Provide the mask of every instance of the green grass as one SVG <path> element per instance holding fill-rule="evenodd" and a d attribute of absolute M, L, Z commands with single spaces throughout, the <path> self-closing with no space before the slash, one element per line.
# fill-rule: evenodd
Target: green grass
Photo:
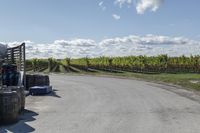
<path fill-rule="evenodd" d="M 150 81 L 154 81 L 161 82 L 170 83 L 172 84 L 181 86 L 188 89 L 192 89 L 195 90 L 200 91 L 200 82 L 196 83 L 192 83 L 191 81 L 200 81 L 200 74 L 169 74 L 165 73 L 159 74 L 147 74 L 131 73 L 123 73 L 122 76 L 133 77 L 143 79 Z"/>
<path fill-rule="evenodd" d="M 165 73 L 159 74 L 141 74 L 134 73 L 130 74 L 124 74 L 132 77 L 134 77 L 144 79 L 151 81 L 157 81 L 161 82 L 170 83 L 177 85 L 179 85 L 185 88 L 190 89 L 198 90 L 199 92 L 200 88 L 200 82 L 196 83 L 192 83 L 191 81 L 200 81 L 200 74 L 169 74 Z"/>
<path fill-rule="evenodd" d="M 197 90 L 195 91 L 200 91 L 200 78 L 200 74 L 183 73 L 175 74 L 161 73 L 163 74 L 152 74 L 134 73 L 128 72 L 116 73 L 106 72 L 100 71 L 96 71 L 98 72 L 81 72 L 81 74 L 99 75 L 103 75 L 112 76 L 128 78 L 135 78 L 144 80 L 157 82 L 162 83 L 168 83 L 181 86 L 182 87 L 186 89 Z M 190 81 L 199 81 L 198 83 L 193 83 Z"/>

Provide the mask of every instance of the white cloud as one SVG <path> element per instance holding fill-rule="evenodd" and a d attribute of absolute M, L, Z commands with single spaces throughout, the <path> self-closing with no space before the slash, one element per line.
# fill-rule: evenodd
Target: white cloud
<path fill-rule="evenodd" d="M 100 1 L 102 2 L 98 2 L 100 3 L 98 4 L 100 8 L 104 11 L 106 10 L 106 6 L 104 6 L 104 1 Z"/>
<path fill-rule="evenodd" d="M 50 57 L 59 58 L 64 58 L 68 57 L 75 58 L 90 56 L 88 57 L 107 56 L 116 56 L 139 55 L 150 55 L 167 54 L 170 56 L 179 56 L 183 54 L 187 56 L 192 55 L 200 55 L 200 41 L 192 40 L 187 38 L 181 37 L 174 37 L 154 35 L 138 36 L 133 35 L 129 36 L 106 39 L 99 42 L 89 39 L 84 39 L 62 40 L 57 40 L 52 43 L 44 43 L 40 44 L 29 41 L 24 41 L 26 42 L 26 46 L 27 58 L 46 58 Z M 17 41 L 15 42 L 1 42 L 1 44 L 8 44 L 8 46 L 15 46 L 22 43 Z"/>
<path fill-rule="evenodd" d="M 114 14 L 112 15 L 115 20 L 118 20 L 122 17 L 116 14 Z"/>
<path fill-rule="evenodd" d="M 122 9 L 123 5 L 127 5 L 129 8 L 132 4 L 133 6 L 133 1 L 136 1 L 136 10 L 138 14 L 144 14 L 146 10 L 150 9 L 149 10 L 154 12 L 157 11 L 157 10 L 163 2 L 165 0 L 115 0 L 115 1 L 114 3 L 118 5 L 119 5 L 120 9 L 121 7 Z"/>
<path fill-rule="evenodd" d="M 165 0 L 139 0 L 136 6 L 136 10 L 138 14 L 144 14 L 144 12 L 148 9 L 149 9 L 154 12 L 158 9 L 163 2 Z"/>
<path fill-rule="evenodd" d="M 0 44 L 8 45 L 8 47 L 14 47 L 19 45 L 23 43 L 29 44 L 33 44 L 35 43 L 29 40 L 23 40 L 25 41 L 21 41 L 7 42 L 0 42 Z"/>
<path fill-rule="evenodd" d="M 95 46 L 95 41 L 90 39 L 76 39 L 68 41 L 64 40 L 58 40 L 54 41 L 54 44 L 65 46 L 77 46 L 86 47 Z"/>
<path fill-rule="evenodd" d="M 99 43 L 102 48 L 102 54 L 108 56 L 117 56 L 136 55 L 150 55 L 167 54 L 171 56 L 189 55 L 194 54 L 192 55 L 199 54 L 200 54 L 200 52 L 196 49 L 200 48 L 200 42 L 181 37 L 175 37 L 161 36 L 152 35 L 148 35 L 144 36 L 130 36 L 119 38 L 106 39 Z"/>
<path fill-rule="evenodd" d="M 115 0 L 115 4 L 116 4 L 120 6 L 121 9 L 124 4 L 128 4 L 128 5 L 132 4 L 132 0 Z"/>
<path fill-rule="evenodd" d="M 100 3 L 99 1 L 99 6 L 102 6 L 104 2 L 102 0 Z"/>

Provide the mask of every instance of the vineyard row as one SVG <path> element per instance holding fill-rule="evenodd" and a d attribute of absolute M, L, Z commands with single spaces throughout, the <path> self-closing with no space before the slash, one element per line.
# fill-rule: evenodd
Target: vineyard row
<path fill-rule="evenodd" d="M 192 73 L 199 73 L 200 71 L 200 56 L 192 56 L 188 57 L 184 56 L 176 57 L 170 57 L 166 55 L 160 55 L 158 56 L 137 56 L 115 57 L 106 57 L 90 58 L 86 58 L 72 59 L 68 58 L 64 59 L 55 59 L 51 58 L 47 59 L 33 59 L 27 60 L 27 66 L 28 70 L 39 71 L 46 71 L 51 72 L 58 71 L 70 71 L 71 67 L 74 67 L 82 70 L 86 70 L 93 69 L 107 71 L 120 71 L 139 72 L 151 73 L 152 72 L 157 73 L 161 73 L 165 72 L 170 73 L 177 73 L 181 72 Z"/>

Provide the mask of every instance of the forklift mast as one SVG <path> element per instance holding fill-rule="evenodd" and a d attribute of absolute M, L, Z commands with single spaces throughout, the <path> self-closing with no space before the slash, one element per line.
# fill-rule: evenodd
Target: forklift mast
<path fill-rule="evenodd" d="M 16 71 L 20 73 L 21 77 L 20 76 L 21 80 L 21 85 L 19 86 L 23 86 L 26 87 L 26 62 L 25 47 L 25 43 L 23 43 L 20 45 L 15 47 L 9 48 L 7 48 L 7 54 L 4 60 L 4 64 L 9 65 L 17 66 L 16 67 Z"/>

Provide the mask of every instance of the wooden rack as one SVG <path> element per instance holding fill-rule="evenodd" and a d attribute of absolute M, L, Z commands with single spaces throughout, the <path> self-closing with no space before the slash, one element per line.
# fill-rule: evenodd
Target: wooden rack
<path fill-rule="evenodd" d="M 23 43 L 20 45 L 15 47 L 9 48 L 7 50 L 7 55 L 4 60 L 3 62 L 7 64 L 13 64 L 17 65 L 17 67 L 18 71 L 22 73 L 23 75 L 23 79 L 24 87 L 26 87 L 26 60 L 25 47 L 25 43 Z"/>

